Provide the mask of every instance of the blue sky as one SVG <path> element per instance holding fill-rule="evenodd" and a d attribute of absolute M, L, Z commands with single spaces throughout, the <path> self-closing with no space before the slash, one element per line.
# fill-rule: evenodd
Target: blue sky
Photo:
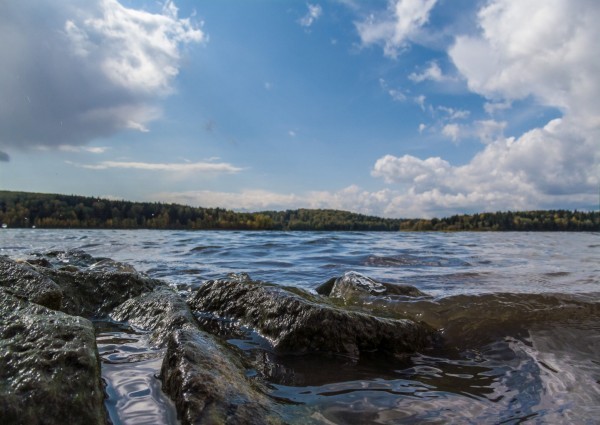
<path fill-rule="evenodd" d="M 427 217 L 484 211 L 560 208 L 597 209 L 600 185 L 600 60 L 599 41 L 600 3 L 593 0 L 477 0 L 313 1 L 228 1 L 39 0 L 0 4 L 0 185 L 1 189 L 86 195 L 135 200 L 171 202 L 251 211 L 296 208 L 334 208 L 389 217 Z"/>

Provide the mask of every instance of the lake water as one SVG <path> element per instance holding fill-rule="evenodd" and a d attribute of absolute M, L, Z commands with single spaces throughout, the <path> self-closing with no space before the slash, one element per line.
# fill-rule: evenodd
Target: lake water
<path fill-rule="evenodd" d="M 384 282 L 412 284 L 435 298 L 415 301 L 374 300 L 358 308 L 386 309 L 392 316 L 420 318 L 439 329 L 447 344 L 415 355 L 408 360 L 398 361 L 376 357 L 353 361 L 337 358 L 274 357 L 270 360 L 278 365 L 277 373 L 266 374 L 272 396 L 290 402 L 290 419 L 299 411 L 306 415 L 306 423 L 340 424 L 455 423 L 598 423 L 600 412 L 600 233 L 387 233 L 160 231 L 0 229 L 0 253 L 14 258 L 25 257 L 30 253 L 56 250 L 81 249 L 96 257 L 107 257 L 130 264 L 150 276 L 167 280 L 183 292 L 192 290 L 207 280 L 226 277 L 230 273 L 247 272 L 252 278 L 311 290 L 331 278 L 352 270 Z M 144 375 L 127 378 L 115 362 L 105 360 L 103 367 L 115 423 L 176 422 L 152 374 L 159 362 L 160 353 L 145 357 L 137 371 Z M 123 329 L 103 330 L 98 340 L 101 353 L 112 340 L 110 334 L 138 345 L 143 338 Z M 137 395 L 140 399 L 134 410 L 120 414 L 117 405 L 131 406 Z M 233 339 L 231 343 L 250 350 L 253 344 Z"/>

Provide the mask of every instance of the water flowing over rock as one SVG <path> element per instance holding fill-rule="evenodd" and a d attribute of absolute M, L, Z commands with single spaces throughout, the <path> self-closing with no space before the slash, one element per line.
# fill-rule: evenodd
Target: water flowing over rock
<path fill-rule="evenodd" d="M 245 368 L 240 359 L 232 349 L 221 343 L 213 336 L 198 329 L 197 322 L 185 300 L 170 288 L 162 288 L 152 292 L 143 294 L 127 301 L 115 309 L 111 315 L 114 320 L 126 321 L 137 327 L 151 332 L 150 337 L 151 341 L 158 346 L 168 346 L 161 370 L 164 391 L 174 400 L 183 424 L 211 424 L 215 423 L 240 424 L 255 424 L 280 423 L 276 416 L 272 411 L 272 402 L 260 391 L 256 389 L 258 383 L 250 381 L 244 374 Z"/>
<path fill-rule="evenodd" d="M 171 337 L 161 371 L 165 392 L 174 399 L 183 424 L 239 424 L 258 425 L 283 423 L 273 411 L 273 403 L 260 391 L 253 387 L 244 374 L 243 365 L 222 346 L 206 333 L 193 329 L 177 330 Z"/>
<path fill-rule="evenodd" d="M 197 323 L 189 307 L 183 298 L 169 288 L 160 288 L 154 291 L 142 294 L 137 297 L 126 301 L 115 309 L 110 315 L 114 320 L 121 321 L 127 321 L 131 325 L 147 331 L 151 331 L 150 341 L 158 347 L 165 346 L 172 332 L 179 329 L 186 328 L 197 328 Z"/>
<path fill-rule="evenodd" d="M 357 357 L 364 351 L 380 350 L 397 354 L 412 353 L 429 344 L 431 333 L 426 325 L 407 320 L 398 320 L 376 317 L 368 314 L 344 310 L 328 303 L 323 299 L 296 288 L 287 288 L 246 280 L 214 280 L 203 285 L 189 301 L 190 305 L 199 312 L 209 312 L 219 316 L 238 319 L 244 324 L 254 328 L 271 342 L 278 351 L 300 354 L 314 352 L 337 353 Z"/>
<path fill-rule="evenodd" d="M 74 317 L 16 297 L 0 289 L 0 419 L 3 424 L 104 424 L 106 420 L 103 402 L 104 397 L 93 327 L 90 321 L 80 317 Z"/>
<path fill-rule="evenodd" d="M 338 278 L 333 278 L 316 288 L 316 292 L 325 296 L 347 300 L 366 294 L 378 296 L 399 296 L 420 297 L 429 296 L 417 288 L 410 285 L 393 284 L 384 282 L 380 282 L 356 272 L 351 271 Z"/>

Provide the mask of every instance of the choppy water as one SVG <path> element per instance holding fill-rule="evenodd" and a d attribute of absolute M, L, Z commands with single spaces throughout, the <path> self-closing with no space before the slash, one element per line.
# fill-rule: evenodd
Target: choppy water
<path fill-rule="evenodd" d="M 448 344 L 401 361 L 373 356 L 356 362 L 339 358 L 278 357 L 271 353 L 261 354 L 270 358 L 261 372 L 271 381 L 272 397 L 303 405 L 314 423 L 390 424 L 403 423 L 598 423 L 600 410 L 600 233 L 382 233 L 130 231 L 0 229 L 0 253 L 18 258 L 34 251 L 82 249 L 96 257 L 108 257 L 128 263 L 151 276 L 166 279 L 182 290 L 192 289 L 208 279 L 221 278 L 232 272 L 248 272 L 252 278 L 310 289 L 351 269 L 379 280 L 411 284 L 436 298 L 409 303 L 374 300 L 361 308 L 375 308 L 388 314 L 420 318 L 440 329 Z M 114 423 L 176 422 L 150 373 L 160 363 L 137 342 L 144 339 L 120 334 L 125 330 L 105 329 L 98 343 L 105 358 L 104 371 L 114 406 L 112 414 Z M 119 370 L 119 350 L 128 350 L 129 345 L 110 346 L 128 338 L 146 355 L 140 362 L 137 375 L 129 377 Z M 236 339 L 231 342 L 249 351 L 258 345 L 250 334 L 246 341 Z"/>

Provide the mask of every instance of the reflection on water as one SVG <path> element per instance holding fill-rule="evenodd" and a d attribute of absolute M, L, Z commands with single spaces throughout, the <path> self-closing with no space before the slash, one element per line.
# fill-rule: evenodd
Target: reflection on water
<path fill-rule="evenodd" d="M 145 335 L 136 331 L 128 326 L 108 321 L 95 322 L 97 337 L 97 343 L 102 365 L 102 377 L 106 386 L 105 390 L 107 395 L 105 403 L 112 425 L 165 424 L 178 424 L 177 416 L 173 403 L 161 392 L 161 384 L 157 377 L 160 371 L 162 360 L 164 353 L 159 350 L 154 350 L 149 347 Z"/>

